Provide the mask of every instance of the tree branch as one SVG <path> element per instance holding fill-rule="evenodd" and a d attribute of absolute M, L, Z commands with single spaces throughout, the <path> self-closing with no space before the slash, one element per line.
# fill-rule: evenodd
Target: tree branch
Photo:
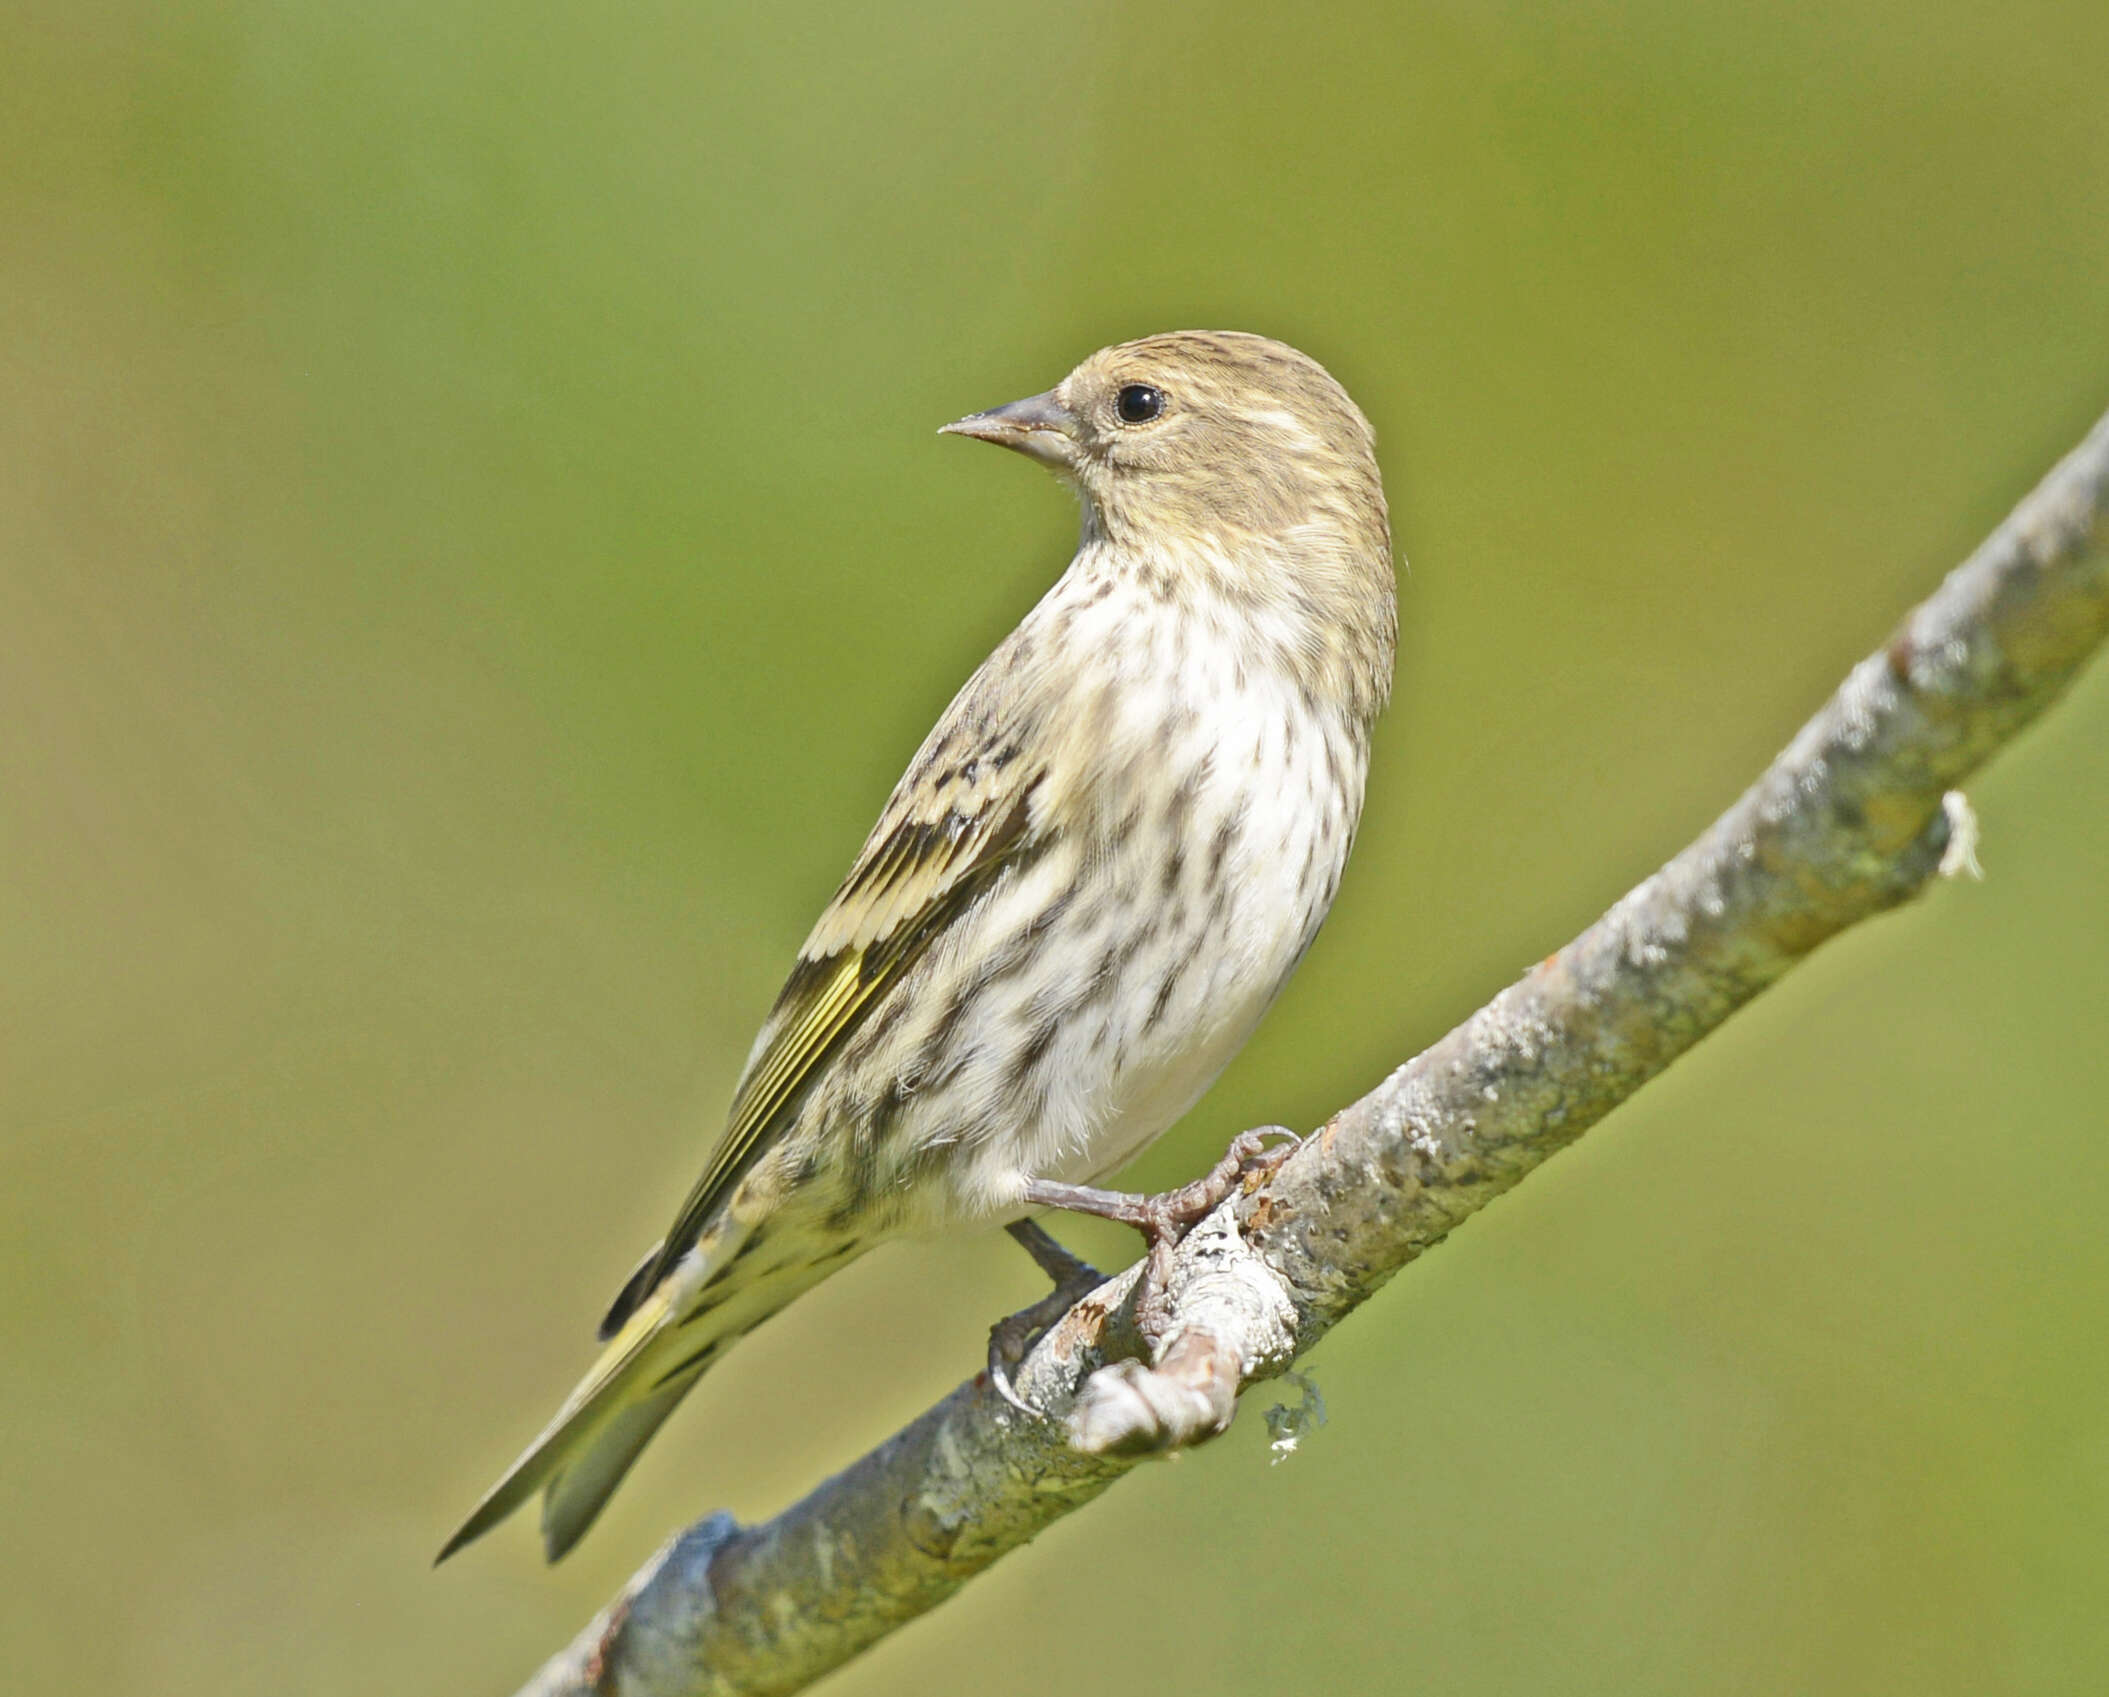
<path fill-rule="evenodd" d="M 1280 1373 L 1404 1265 L 1582 1133 L 1829 937 L 1908 898 L 1969 860 L 1970 813 L 1955 787 L 2050 703 L 2109 631 L 2109 417 L 1839 689 L 1760 779 L 1705 834 L 1568 945 L 1328 1124 L 1256 1192 L 1229 1201 L 1182 1244 L 1170 1280 L 1172 1322 L 1160 1337 L 1139 1338 L 1129 1303 L 1134 1267 L 1079 1304 L 1021 1366 L 1020 1390 L 1060 1420 L 1023 1419 L 977 1378 L 771 1521 L 747 1529 L 716 1514 L 669 1543 L 525 1693 L 745 1697 L 797 1691 L 944 1599 L 996 1559 L 1106 1489 L 1144 1454 L 1206 1439 L 1228 1425 L 1240 1389 Z"/>

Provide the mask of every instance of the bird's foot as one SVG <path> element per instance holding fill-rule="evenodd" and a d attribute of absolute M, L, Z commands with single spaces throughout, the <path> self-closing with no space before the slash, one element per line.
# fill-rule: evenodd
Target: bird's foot
<path fill-rule="evenodd" d="M 1013 1387 L 1011 1374 L 1040 1336 L 1102 1282 L 1105 1276 L 1089 1263 L 1074 1255 L 1032 1220 L 1020 1220 L 1005 1228 L 1054 1282 L 1054 1288 L 1040 1300 L 992 1325 L 989 1336 L 987 1370 L 992 1385 L 1005 1402 L 1027 1415 L 1044 1418 L 1044 1412 L 1026 1400 Z"/>
<path fill-rule="evenodd" d="M 1279 1126 L 1246 1131 L 1235 1138 L 1223 1158 L 1205 1175 L 1178 1188 L 1150 1196 L 1035 1179 L 1028 1182 L 1024 1199 L 1031 1204 L 1110 1219 L 1140 1231 L 1149 1247 L 1136 1295 L 1136 1320 L 1145 1337 L 1159 1340 L 1169 1325 L 1168 1286 L 1173 1253 L 1188 1232 L 1249 1180 L 1269 1178 L 1301 1143 L 1301 1137 Z"/>

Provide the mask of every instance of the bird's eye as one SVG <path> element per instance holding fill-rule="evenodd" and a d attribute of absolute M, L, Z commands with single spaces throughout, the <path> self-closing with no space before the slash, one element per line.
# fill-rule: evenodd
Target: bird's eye
<path fill-rule="evenodd" d="M 1116 399 L 1116 409 L 1120 419 L 1127 424 L 1142 424 L 1157 418 L 1164 410 L 1165 396 L 1160 390 L 1146 384 L 1130 384 L 1120 389 Z"/>

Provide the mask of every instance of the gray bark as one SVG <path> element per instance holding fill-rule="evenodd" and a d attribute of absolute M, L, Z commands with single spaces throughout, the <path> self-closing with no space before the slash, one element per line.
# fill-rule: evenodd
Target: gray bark
<path fill-rule="evenodd" d="M 1074 1308 L 1022 1364 L 1017 1384 L 1052 1420 L 1022 1418 L 977 1378 L 771 1521 L 747 1529 L 718 1514 L 673 1539 L 525 1693 L 748 1697 L 798 1691 L 946 1597 L 1009 1550 L 1101 1493 L 1146 1454 L 1200 1441 L 1227 1427 L 1243 1387 L 1279 1374 L 1398 1270 L 1583 1132 L 1835 933 L 1909 899 L 1942 873 L 1970 865 L 1970 813 L 1956 787 L 2053 700 L 2109 631 L 2109 417 L 1845 683 L 1756 783 L 1707 832 L 1583 933 L 1362 1099 L 1341 1110 L 1261 1186 L 1234 1197 L 1190 1235 L 1173 1261 L 1169 1326 L 1145 1341 L 1133 1325 L 1131 1267 Z"/>

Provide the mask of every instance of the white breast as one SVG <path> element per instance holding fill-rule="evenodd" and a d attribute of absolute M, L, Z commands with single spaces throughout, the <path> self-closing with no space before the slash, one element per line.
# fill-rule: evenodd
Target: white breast
<path fill-rule="evenodd" d="M 958 1218 L 1014 1215 L 1020 1185 L 1031 1176 L 1080 1182 L 1105 1177 L 1179 1119 L 1243 1045 L 1316 933 L 1336 890 L 1360 811 L 1365 759 L 1357 737 L 1278 669 L 1253 663 L 1253 644 L 1236 640 L 1227 608 L 1219 625 L 1141 593 L 1105 596 L 1076 620 L 1075 638 L 1119 670 L 1111 711 L 1092 720 L 1097 831 L 1048 853 L 960 933 L 959 947 L 1024 961 L 981 995 L 918 1107 L 922 1132 L 959 1141 L 961 1155 L 918 1215 Z"/>

